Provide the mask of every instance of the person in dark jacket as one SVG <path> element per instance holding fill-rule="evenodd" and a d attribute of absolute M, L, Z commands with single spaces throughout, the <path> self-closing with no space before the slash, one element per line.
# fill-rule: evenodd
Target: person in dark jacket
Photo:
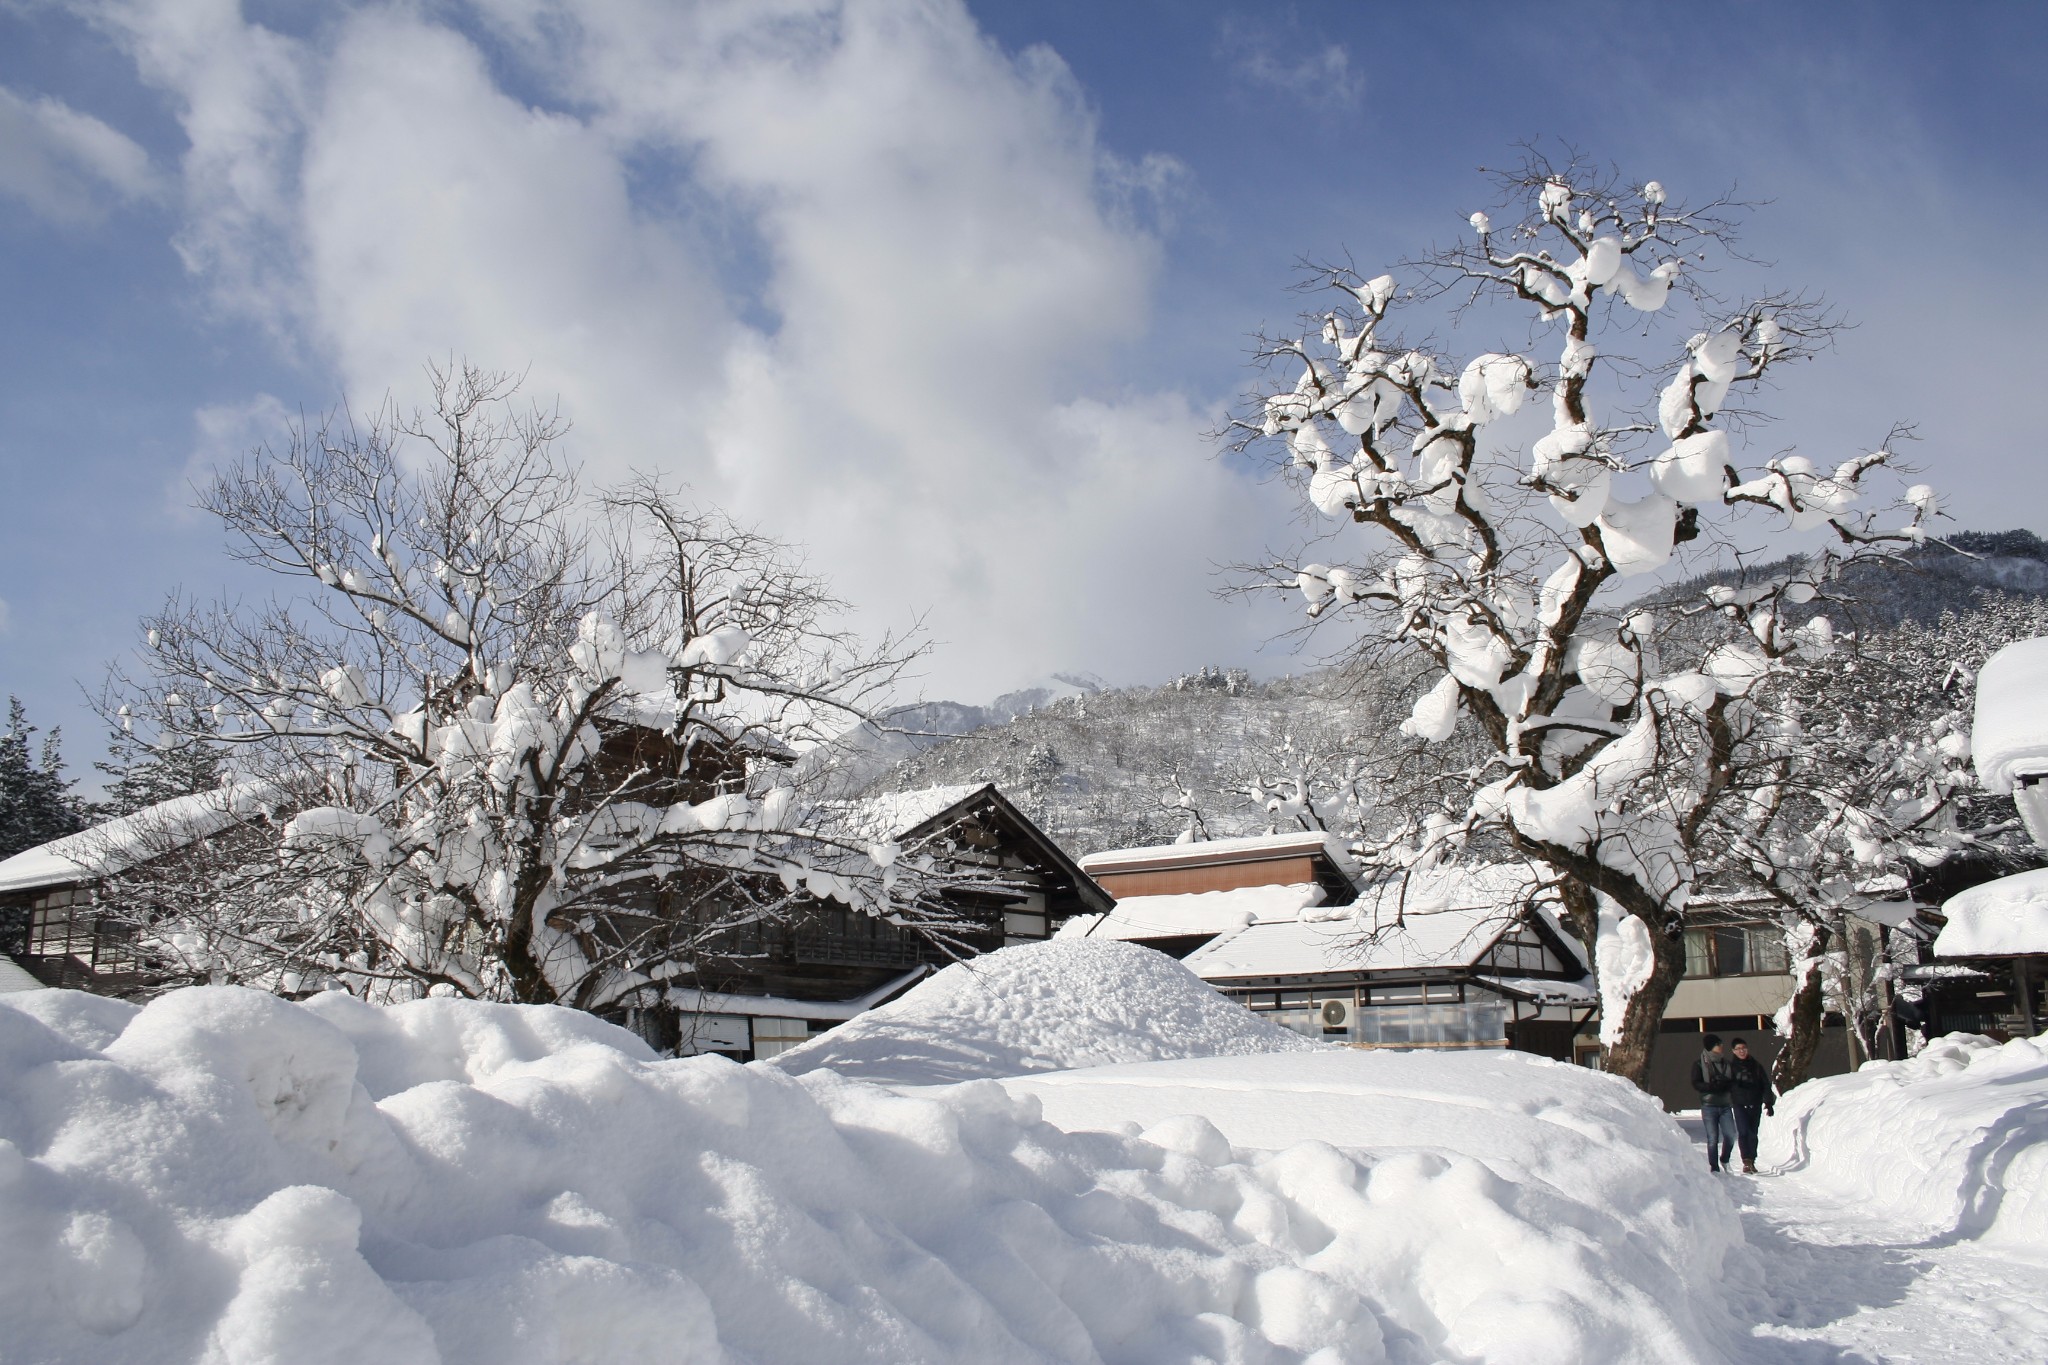
<path fill-rule="evenodd" d="M 1728 1059 L 1719 1035 L 1708 1034 L 1703 1037 L 1703 1052 L 1692 1068 L 1691 1083 L 1700 1096 L 1702 1120 L 1705 1128 L 1710 1172 L 1721 1173 L 1736 1145 L 1737 1127 L 1732 1105 Z"/>
<path fill-rule="evenodd" d="M 1767 1068 L 1752 1055 L 1745 1040 L 1737 1037 L 1732 1043 L 1732 1057 L 1725 1063 L 1743 1173 L 1754 1174 L 1761 1114 L 1768 1112 L 1774 1113 L 1775 1091 Z"/>

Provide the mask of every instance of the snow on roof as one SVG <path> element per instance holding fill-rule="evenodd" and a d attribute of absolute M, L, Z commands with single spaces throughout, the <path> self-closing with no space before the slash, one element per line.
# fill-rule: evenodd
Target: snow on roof
<path fill-rule="evenodd" d="M 1195 934 L 1218 934 L 1234 931 L 1261 920 L 1295 920 L 1304 909 L 1320 905 L 1326 896 L 1320 885 L 1308 884 L 1266 885 L 1196 893 L 1130 897 L 1117 900 L 1112 910 L 1086 931 L 1094 938 L 1137 940 Z"/>
<path fill-rule="evenodd" d="M 2040 869 L 1994 880 L 1968 889 L 1951 898 L 1941 909 L 1948 921 L 1934 941 L 1934 952 L 1943 957 L 1998 956 L 2048 952 L 2048 869 Z"/>
<path fill-rule="evenodd" d="M 1901 978 L 1910 982 L 1929 981 L 1992 980 L 1992 973 L 1980 967 L 1962 963 L 1921 963 L 1905 964 L 1901 970 Z"/>
<path fill-rule="evenodd" d="M 0 862 L 0 891 L 14 891 L 75 883 L 121 872 L 168 851 L 208 837 L 258 812 L 276 793 L 269 783 L 245 781 L 202 793 L 173 799 L 24 851 Z"/>
<path fill-rule="evenodd" d="M 867 837 L 878 840 L 899 837 L 984 790 L 990 789 L 992 784 L 981 783 L 931 787 L 923 789 L 879 795 L 848 803 L 846 808 L 853 824 Z"/>
<path fill-rule="evenodd" d="M 1300 831 L 1278 834 L 1140 847 L 1098 852 L 1081 859 L 1080 866 L 1091 874 L 1144 868 L 1235 861 L 1257 861 L 1323 851 L 1339 868 L 1349 867 L 1348 854 L 1340 841 L 1322 831 Z"/>
<path fill-rule="evenodd" d="M 2048 638 L 2038 638 L 2010 644 L 1993 654 L 1978 674 L 1972 741 L 1974 763 L 1985 787 L 1997 794 L 2009 794 L 2018 779 L 2032 774 L 2048 774 Z"/>
<path fill-rule="evenodd" d="M 45 989 L 45 985 L 9 957 L 0 954 L 0 994 L 12 994 Z"/>
<path fill-rule="evenodd" d="M 1596 994 L 1587 984 L 1550 979 L 1514 977 L 1482 977 L 1477 978 L 1481 984 L 1529 997 L 1543 1004 L 1595 1004 L 1599 1000 Z"/>
<path fill-rule="evenodd" d="M 689 712 L 688 727 L 691 731 L 709 730 L 727 742 L 736 745 L 745 753 L 789 760 L 798 758 L 798 750 L 761 720 L 748 718 L 732 705 L 739 695 L 728 695 L 726 714 L 713 713 L 695 705 Z M 674 734 L 678 724 L 678 705 L 673 693 L 633 691 L 621 691 L 607 700 L 605 719 L 664 734 Z"/>
<path fill-rule="evenodd" d="M 832 1020 L 848 1020 L 873 1008 L 930 972 L 930 966 L 919 967 L 858 998 L 840 1001 L 806 1001 L 783 997 L 739 995 L 676 987 L 669 988 L 665 995 L 669 1003 L 686 1012 L 757 1017 Z"/>
<path fill-rule="evenodd" d="M 1436 969 L 1471 965 L 1517 920 L 1535 881 L 1520 865 L 1450 867 L 1393 879 L 1368 888 L 1355 905 L 1250 925 L 1207 944 L 1185 959 L 1189 968 L 1207 980 L 1346 972 Z"/>

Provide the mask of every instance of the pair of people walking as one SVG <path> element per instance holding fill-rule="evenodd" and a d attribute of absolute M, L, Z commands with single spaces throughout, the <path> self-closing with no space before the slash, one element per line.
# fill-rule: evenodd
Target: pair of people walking
<path fill-rule="evenodd" d="M 1703 1039 L 1703 1052 L 1692 1068 L 1691 1084 L 1699 1094 L 1706 1135 L 1710 1170 L 1717 1173 L 1729 1168 L 1731 1155 L 1739 1148 L 1742 1172 L 1754 1175 L 1761 1115 L 1774 1111 L 1775 1093 L 1768 1071 L 1750 1052 L 1745 1039 L 1737 1038 L 1732 1041 L 1732 1056 L 1718 1035 L 1708 1034 Z"/>

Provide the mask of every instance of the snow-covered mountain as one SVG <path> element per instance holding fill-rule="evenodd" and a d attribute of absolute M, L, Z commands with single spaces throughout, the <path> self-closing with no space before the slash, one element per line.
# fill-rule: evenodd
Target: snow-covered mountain
<path fill-rule="evenodd" d="M 870 786 L 886 772 L 947 739 L 1009 723 L 1062 700 L 1095 695 L 1107 689 L 1102 679 L 1086 673 L 1055 673 L 980 705 L 944 700 L 918 703 L 890 711 L 882 724 L 863 723 L 806 756 L 804 772 L 822 779 L 832 791 L 848 793 Z"/>
<path fill-rule="evenodd" d="M 1172 840 L 1190 827 L 1190 812 L 1176 803 L 1178 791 L 1195 790 L 1207 837 L 1263 833 L 1274 823 L 1267 797 L 1249 794 L 1252 780 L 1286 781 L 1291 766 L 1323 764 L 1348 744 L 1353 753 L 1391 734 L 1408 714 L 1418 673 L 1413 666 L 1379 664 L 1260 682 L 1240 669 L 1213 666 L 1154 687 L 1106 688 L 1068 674 L 977 708 L 937 702 L 902 713 L 905 733 L 851 736 L 844 751 L 846 789 L 886 790 L 992 780 L 1073 854 Z M 1856 602 L 1823 604 L 1847 630 L 1885 630 L 1907 620 L 1932 624 L 1944 612 L 1967 613 L 1981 606 L 1987 592 L 2048 596 L 2048 543 L 2024 530 L 1995 533 L 1962 532 L 1911 556 L 1910 571 L 1845 583 Z"/>
<path fill-rule="evenodd" d="M 1180 791 L 1193 791 L 1207 837 L 1267 832 L 1272 820 L 1263 799 L 1248 794 L 1252 781 L 1286 781 L 1296 769 L 1327 763 L 1331 755 L 1361 750 L 1394 729 L 1407 710 L 1412 668 L 1322 671 L 1268 681 L 1253 680 L 1244 670 L 1213 666 L 1157 686 L 1110 689 L 1058 698 L 1008 720 L 927 744 L 875 774 L 870 791 L 991 780 L 1072 854 L 1169 841 L 1186 831 L 1195 815 L 1177 802 Z"/>

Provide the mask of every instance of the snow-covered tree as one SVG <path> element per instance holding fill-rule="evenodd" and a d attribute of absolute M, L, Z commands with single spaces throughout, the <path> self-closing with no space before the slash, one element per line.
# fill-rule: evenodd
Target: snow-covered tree
<path fill-rule="evenodd" d="M 1703 836 L 1750 748 L 1783 741 L 1750 697 L 1787 660 L 1823 653 L 1832 643 L 1824 615 L 1795 624 L 1795 608 L 1829 599 L 1845 566 L 1921 543 L 1936 500 L 1925 485 L 1878 495 L 1877 477 L 1895 465 L 1897 431 L 1821 466 L 1803 455 L 1752 455 L 1746 402 L 1828 341 L 1834 325 L 1823 309 L 1791 293 L 1724 302 L 1701 285 L 1711 255 L 1732 242 L 1729 203 L 1687 209 L 1654 181 L 1635 184 L 1534 155 L 1501 177 L 1498 209 L 1472 214 L 1462 240 L 1415 263 L 1408 293 L 1394 277 L 1333 268 L 1322 277 L 1340 301 L 1310 337 L 1273 340 L 1263 350 L 1284 378 L 1238 426 L 1242 446 L 1272 449 L 1318 513 L 1364 533 L 1260 568 L 1258 581 L 1300 592 L 1315 623 L 1349 622 L 1370 646 L 1419 653 L 1435 670 L 1404 728 L 1430 746 L 1476 734 L 1485 761 L 1447 764 L 1445 809 L 1399 838 L 1368 840 L 1365 855 L 1385 865 L 1434 861 L 1461 851 L 1511 853 L 1550 870 L 1601 971 L 1605 1065 L 1640 1080 L 1665 1006 L 1683 971 L 1684 911 L 1702 872 Z M 1805 539 L 1812 551 L 1747 593 L 1734 611 L 1706 595 L 1647 606 L 1640 600 L 1677 553 L 1758 563 L 1782 559 Z M 1499 326 L 1489 349 L 1466 357 L 1396 331 L 1403 310 L 1435 300 L 1449 305 L 1458 331 Z M 1713 626 L 1706 648 L 1685 658 L 1665 645 L 1680 627 Z M 1517 419 L 1528 397 L 1547 394 L 1547 420 Z M 1539 343 L 1526 355 L 1503 343 L 1513 329 Z M 1690 318 L 1661 343 L 1659 321 L 1681 311 Z"/>
<path fill-rule="evenodd" d="M 6 728 L 0 731 L 0 858 L 31 848 L 79 829 L 82 813 L 70 780 L 62 776 L 61 734 L 53 729 L 37 747 L 32 741 L 37 728 L 27 723 L 25 706 L 10 695 Z"/>
<path fill-rule="evenodd" d="M 1826 1009 L 1844 1015 L 1854 1062 L 1875 1055 L 1878 1037 L 1890 1026 L 1897 955 L 1911 947 L 1879 918 L 1910 897 L 1935 904 L 1963 884 L 2029 866 L 2029 852 L 2010 802 L 1982 790 L 1969 763 L 1975 671 L 2005 644 L 2048 633 L 2048 602 L 1995 594 L 1973 611 L 1945 614 L 1933 624 L 1908 622 L 1847 642 L 1828 659 L 1781 667 L 1754 697 L 1789 741 L 1748 755 L 1755 769 L 1736 784 L 1751 795 L 1717 809 L 1723 885 L 1756 887 L 1769 897 L 1786 929 L 1798 987 L 1779 1019 L 1787 1040 L 1775 1067 L 1781 1088 L 1805 1078 Z"/>
<path fill-rule="evenodd" d="M 947 878 L 927 851 L 901 850 L 805 790 L 792 761 L 804 747 L 870 717 L 911 658 L 897 640 L 867 648 L 833 624 L 842 606 L 775 541 L 683 502 L 653 480 L 588 497 L 554 451 L 563 423 L 516 401 L 513 379 L 465 367 L 432 371 L 433 411 L 331 421 L 220 475 L 202 497 L 242 561 L 284 578 L 294 591 L 265 605 L 172 603 L 147 623 L 146 671 L 116 678 L 119 722 L 160 753 L 198 742 L 220 750 L 245 804 L 253 791 L 272 816 L 243 827 L 258 849 L 155 862 L 155 876 L 183 876 L 176 894 L 126 898 L 148 943 L 195 975 L 304 990 L 326 980 L 364 993 L 403 996 L 438 987 L 472 996 L 602 1007 L 657 988 L 725 932 L 798 914 L 824 900 L 943 936 L 955 922 L 941 901 Z"/>

